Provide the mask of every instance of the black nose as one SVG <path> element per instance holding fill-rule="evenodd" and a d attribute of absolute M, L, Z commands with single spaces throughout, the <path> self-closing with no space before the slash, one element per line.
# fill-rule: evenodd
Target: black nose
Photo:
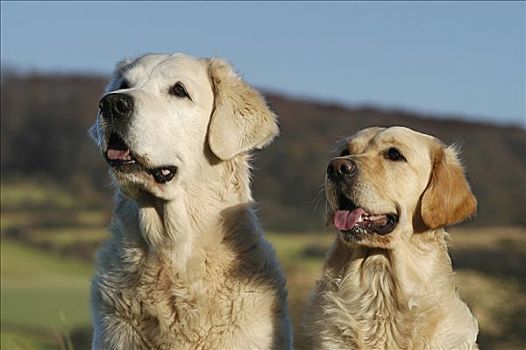
<path fill-rule="evenodd" d="M 100 100 L 99 107 L 101 113 L 104 118 L 113 119 L 120 119 L 128 117 L 132 114 L 134 105 L 133 98 L 126 94 L 116 93 L 112 93 L 105 96 Z"/>
<path fill-rule="evenodd" d="M 327 168 L 327 175 L 331 178 L 339 178 L 352 175 L 356 169 L 356 165 L 354 161 L 350 159 L 346 158 L 334 158 L 329 164 Z"/>

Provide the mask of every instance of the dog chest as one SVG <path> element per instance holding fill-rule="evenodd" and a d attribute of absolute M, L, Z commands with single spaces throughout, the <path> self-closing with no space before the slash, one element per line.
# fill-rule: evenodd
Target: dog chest
<path fill-rule="evenodd" d="M 227 348 L 230 341 L 246 338 L 247 342 L 264 342 L 268 339 L 272 339 L 272 326 L 275 310 L 268 305 L 278 305 L 276 293 L 255 276 L 249 280 L 240 280 L 228 275 L 228 269 L 218 266 L 208 265 L 202 274 L 188 275 L 159 262 L 144 258 L 135 260 L 134 264 L 126 264 L 126 267 L 107 269 L 95 279 L 96 284 L 95 288 L 102 296 L 104 313 L 106 318 L 120 321 L 112 324 L 123 323 L 130 326 L 141 338 L 147 341 L 145 348 L 166 349 L 191 347 L 196 349 Z M 119 330 L 108 330 L 114 334 Z M 126 329 L 121 325 L 115 328 Z"/>

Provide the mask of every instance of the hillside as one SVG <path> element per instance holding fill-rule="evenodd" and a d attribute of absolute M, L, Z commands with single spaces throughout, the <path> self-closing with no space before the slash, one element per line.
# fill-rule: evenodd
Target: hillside
<path fill-rule="evenodd" d="M 269 94 L 268 99 L 280 116 L 281 137 L 258 156 L 254 190 L 262 208 L 262 217 L 269 219 L 263 222 L 268 225 L 275 221 L 277 227 L 286 226 L 290 222 L 290 229 L 297 227 L 299 223 L 307 228 L 321 223 L 320 217 L 323 210 L 323 202 L 316 206 L 321 208 L 315 212 L 316 199 L 324 176 L 324 170 L 339 140 L 365 127 L 403 125 L 438 137 L 447 143 L 458 143 L 464 151 L 462 155 L 473 190 L 479 201 L 478 217 L 469 224 L 480 225 L 526 225 L 524 210 L 526 203 L 526 131 L 518 127 L 469 122 L 456 117 L 440 117 L 397 111 L 382 110 L 371 107 L 347 108 L 336 105 L 289 99 L 278 95 Z"/>
<path fill-rule="evenodd" d="M 455 142 L 462 146 L 465 163 L 473 189 L 479 200 L 479 215 L 469 224 L 485 226 L 510 225 L 526 226 L 524 211 L 526 204 L 526 130 L 517 127 L 468 122 L 459 118 L 414 114 L 407 112 L 377 109 L 373 107 L 348 107 L 289 98 L 271 92 L 267 97 L 275 111 L 280 115 L 281 137 L 265 151 L 257 153 L 255 157 L 254 186 L 255 197 L 259 203 L 262 221 L 267 229 L 288 231 L 301 230 L 317 230 L 323 227 L 322 213 L 323 199 L 319 198 L 318 211 L 316 204 L 326 165 L 337 139 L 369 126 L 403 125 L 437 136 L 448 143 Z M 94 120 L 99 98 L 106 83 L 105 77 L 74 75 L 3 75 L 1 86 L 1 159 L 2 181 L 9 181 L 14 178 L 35 177 L 54 181 L 89 200 L 93 205 L 108 206 L 108 179 L 105 165 L 88 138 L 86 131 Z"/>

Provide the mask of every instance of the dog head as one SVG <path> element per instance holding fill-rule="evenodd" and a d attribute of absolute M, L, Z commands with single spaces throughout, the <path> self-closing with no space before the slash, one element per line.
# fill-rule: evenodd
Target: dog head
<path fill-rule="evenodd" d="M 166 200 L 174 199 L 178 190 L 190 182 L 195 183 L 200 179 L 206 183 L 216 168 L 217 164 L 266 145 L 279 133 L 275 114 L 271 112 L 262 96 L 239 78 L 228 63 L 218 59 L 200 59 L 181 54 L 170 55 L 162 54 L 151 54 L 119 63 L 105 94 L 100 101 L 97 120 L 91 131 L 118 184 L 131 196 L 143 190 Z"/>
<path fill-rule="evenodd" d="M 327 218 L 338 230 L 343 240 L 373 247 L 387 248 L 392 247 L 397 237 L 457 223 L 473 215 L 476 210 L 476 200 L 465 177 L 455 148 L 446 146 L 436 138 L 401 127 L 379 128 L 375 127 L 362 130 L 346 140 L 339 157 L 334 158 L 328 165 L 325 186 L 328 205 Z"/>

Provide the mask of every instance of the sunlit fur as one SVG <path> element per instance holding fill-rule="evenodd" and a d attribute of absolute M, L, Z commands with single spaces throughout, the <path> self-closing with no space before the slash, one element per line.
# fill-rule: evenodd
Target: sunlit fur
<path fill-rule="evenodd" d="M 249 151 L 269 144 L 278 132 L 276 118 L 260 95 L 241 80 L 227 63 L 216 59 L 198 59 L 183 55 L 148 55 L 119 64 L 107 92 L 116 91 L 123 77 L 129 81 L 130 89 L 119 91 L 133 96 L 136 109 L 127 126 L 119 131 L 131 149 L 145 159 L 149 166 L 174 165 L 179 167 L 175 178 L 166 184 L 158 184 L 147 173 L 125 174 L 113 173 L 117 190 L 110 237 L 98 252 L 91 296 L 94 330 L 93 349 L 290 349 L 291 333 L 287 310 L 285 280 L 271 246 L 264 239 L 254 211 L 250 187 Z M 105 150 L 106 123 L 100 116 L 92 131 L 101 151 Z M 168 95 L 169 86 L 182 80 L 192 100 Z"/>
<path fill-rule="evenodd" d="M 318 281 L 305 316 L 304 326 L 314 349 L 475 349 L 478 330 L 477 321 L 456 292 L 450 258 L 447 251 L 447 233 L 443 227 L 464 220 L 476 211 L 476 202 L 468 184 L 454 148 L 444 146 L 438 139 L 401 127 L 365 129 L 347 140 L 346 145 L 350 152 L 349 158 L 356 162 L 358 176 L 343 190 L 359 206 L 374 214 L 395 213 L 399 216 L 399 222 L 394 231 L 384 236 L 370 233 L 361 239 L 346 241 L 339 234 L 328 254 L 322 276 Z M 335 185 L 327 181 L 328 215 L 330 223 L 337 205 L 334 194 Z M 398 148 L 408 161 L 394 162 L 385 158 L 385 151 L 391 147 Z"/>

